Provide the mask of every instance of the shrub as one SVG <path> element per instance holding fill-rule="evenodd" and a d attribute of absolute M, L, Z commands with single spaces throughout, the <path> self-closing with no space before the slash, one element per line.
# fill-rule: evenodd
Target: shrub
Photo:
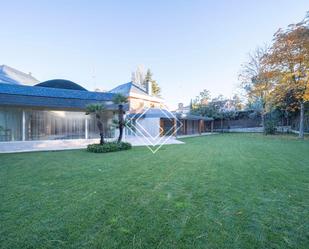
<path fill-rule="evenodd" d="M 276 125 L 274 121 L 270 120 L 265 122 L 264 133 L 266 135 L 275 134 L 277 129 L 276 130 Z"/>
<path fill-rule="evenodd" d="M 124 142 L 119 143 L 113 142 L 108 142 L 101 145 L 99 144 L 91 144 L 87 146 L 87 150 L 88 152 L 99 153 L 115 152 L 116 151 L 127 150 L 132 148 L 132 146 L 130 143 Z"/>

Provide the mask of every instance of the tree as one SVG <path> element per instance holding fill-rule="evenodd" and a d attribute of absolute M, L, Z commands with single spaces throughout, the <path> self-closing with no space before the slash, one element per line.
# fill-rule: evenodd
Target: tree
<path fill-rule="evenodd" d="M 249 60 L 246 64 L 242 65 L 242 71 L 239 76 L 243 87 L 247 93 L 248 99 L 250 103 L 256 102 L 260 103 L 260 110 L 262 122 L 263 130 L 265 126 L 265 115 L 270 103 L 270 94 L 273 88 L 274 81 L 274 76 L 273 71 L 270 71 L 267 63 L 265 63 L 265 57 L 266 59 L 268 48 L 257 48 L 253 53 L 249 54 Z"/>
<path fill-rule="evenodd" d="M 274 36 L 274 42 L 267 57 L 267 61 L 274 71 L 279 72 L 279 80 L 274 92 L 274 96 L 278 99 L 282 101 L 288 96 L 297 101 L 300 112 L 299 138 L 304 139 L 304 106 L 305 102 L 309 101 L 309 11 L 306 18 L 300 23 L 289 25 L 287 29 L 279 29 Z"/>
<path fill-rule="evenodd" d="M 234 94 L 234 95 L 231 101 L 232 101 L 232 104 L 235 111 L 239 111 L 243 109 L 243 104 L 241 99 L 239 95 L 238 94 Z"/>
<path fill-rule="evenodd" d="M 104 126 L 103 117 L 105 109 L 104 105 L 102 104 L 91 104 L 86 107 L 86 115 L 93 114 L 95 115 L 97 122 L 97 126 L 99 130 L 100 134 L 100 143 L 101 145 L 105 143 L 104 138 Z"/>
<path fill-rule="evenodd" d="M 143 83 L 143 85 L 146 89 L 147 82 L 151 82 L 152 92 L 153 95 L 156 96 L 160 96 L 161 90 L 161 89 L 156 81 L 157 80 L 152 79 L 153 74 L 152 73 L 150 69 L 148 69 L 146 74 L 145 79 Z"/>
<path fill-rule="evenodd" d="M 143 84 L 145 80 L 144 66 L 143 65 L 139 65 L 136 70 L 135 72 L 132 72 L 131 81 L 136 84 L 142 86 L 143 86 Z"/>
<path fill-rule="evenodd" d="M 116 94 L 114 98 L 113 97 L 113 102 L 118 105 L 118 124 L 119 134 L 117 142 L 119 143 L 122 141 L 123 133 L 123 129 L 125 125 L 124 117 L 124 113 L 125 113 L 123 109 L 123 105 L 128 102 L 128 98 L 125 96 L 121 94 Z"/>
<path fill-rule="evenodd" d="M 202 90 L 204 91 L 201 91 L 199 95 L 195 97 L 195 98 L 192 103 L 193 111 L 194 109 L 196 110 L 201 109 L 206 106 L 211 98 L 210 91 L 206 89 Z"/>

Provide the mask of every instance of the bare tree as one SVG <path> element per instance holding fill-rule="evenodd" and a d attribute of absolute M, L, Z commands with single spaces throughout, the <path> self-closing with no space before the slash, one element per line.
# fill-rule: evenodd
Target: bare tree
<path fill-rule="evenodd" d="M 268 70 L 268 66 L 264 61 L 267 56 L 268 49 L 265 46 L 264 48 L 258 47 L 254 52 L 249 54 L 249 58 L 248 62 L 242 65 L 242 69 L 239 78 L 241 82 L 242 86 L 245 90 L 247 94 L 249 101 L 259 103 L 260 108 L 258 109 L 261 114 L 262 124 L 264 130 L 265 124 L 265 118 L 266 108 L 270 101 L 270 93 L 273 87 L 272 77 L 272 73 Z"/>

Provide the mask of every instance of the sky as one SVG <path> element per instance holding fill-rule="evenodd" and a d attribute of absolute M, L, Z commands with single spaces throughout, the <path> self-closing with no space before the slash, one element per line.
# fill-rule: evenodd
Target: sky
<path fill-rule="evenodd" d="M 140 65 L 151 69 L 153 76 L 162 88 L 162 96 L 171 108 L 175 108 L 180 101 L 186 104 L 204 89 L 210 90 L 212 97 L 222 94 L 228 98 L 238 91 L 238 75 L 242 64 L 247 60 L 249 52 L 260 46 L 271 43 L 273 35 L 279 28 L 302 20 L 309 9 L 309 0 L 274 0 L 246 1 L 234 0 L 218 1 L 196 0 L 116 1 L 85 1 L 53 0 L 1 1 L 0 54 L 0 65 L 5 64 L 27 73 L 31 72 L 40 81 L 63 78 L 80 84 L 90 90 L 96 89 L 109 90 L 118 85 L 130 81 L 132 72 Z"/>

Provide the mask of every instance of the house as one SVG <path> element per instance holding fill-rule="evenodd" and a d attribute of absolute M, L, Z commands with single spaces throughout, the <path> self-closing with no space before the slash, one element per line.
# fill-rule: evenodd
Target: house
<path fill-rule="evenodd" d="M 2 66 L 0 74 L 0 142 L 19 141 L 36 141 L 84 139 L 92 139 L 99 138 L 99 132 L 97 126 L 95 117 L 91 115 L 85 115 L 85 110 L 87 105 L 95 103 L 104 104 L 105 108 L 104 126 L 106 138 L 114 138 L 119 134 L 112 121 L 117 117 L 118 106 L 113 103 L 113 99 L 116 94 L 122 94 L 128 97 L 129 103 L 124 107 L 127 112 L 127 117 L 132 118 L 132 123 L 143 127 L 140 133 L 127 128 L 125 134 L 128 135 L 137 135 L 156 136 L 198 134 L 211 130 L 211 125 L 212 119 L 193 115 L 178 111 L 174 112 L 170 112 L 164 104 L 164 100 L 160 97 L 152 95 L 150 84 L 147 85 L 146 89 L 131 82 L 120 85 L 116 87 L 108 92 L 97 92 L 89 91 L 80 85 L 71 81 L 62 79 L 56 79 L 38 83 L 40 82 L 32 76 L 18 71 L 7 66 Z M 30 82 L 35 84 L 31 86 L 25 84 L 30 84 Z"/>
<path fill-rule="evenodd" d="M 48 140 L 85 139 L 99 138 L 99 132 L 96 123 L 95 117 L 91 115 L 85 115 L 85 109 L 88 104 L 97 103 L 102 103 L 106 106 L 105 119 L 104 125 L 106 137 L 112 138 L 117 135 L 112 123 L 118 107 L 112 101 L 114 94 L 108 93 L 91 92 L 79 85 L 71 81 L 59 79 L 39 83 L 33 86 L 22 85 L 24 81 L 18 82 L 16 77 L 11 78 L 12 74 L 6 74 L 7 67 L 0 74 L 1 83 L 0 84 L 0 142 L 7 141 L 25 141 Z M 26 75 L 14 69 L 15 75 Z M 23 81 L 27 78 L 27 82 L 33 78 L 22 77 Z"/>

